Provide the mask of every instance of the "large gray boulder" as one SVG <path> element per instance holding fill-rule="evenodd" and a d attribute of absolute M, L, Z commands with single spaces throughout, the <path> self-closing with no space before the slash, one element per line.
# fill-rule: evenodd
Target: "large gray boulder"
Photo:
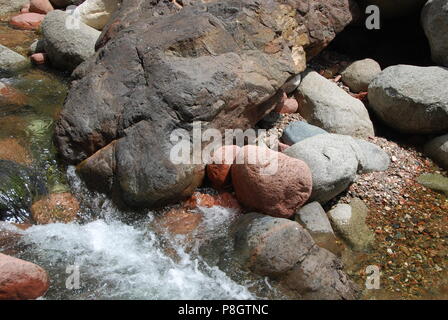
<path fill-rule="evenodd" d="M 381 72 L 381 68 L 379 64 L 375 60 L 371 59 L 365 59 L 356 61 L 351 64 L 343 71 L 342 76 L 342 81 L 349 87 L 351 91 L 357 93 L 363 91 L 367 91 L 369 85 L 374 78 Z"/>
<path fill-rule="evenodd" d="M 424 150 L 427 155 L 444 168 L 448 170 L 448 134 L 446 134 L 435 138 L 431 140 L 425 145 Z"/>
<path fill-rule="evenodd" d="M 374 129 L 367 110 L 361 101 L 351 96 L 333 82 L 320 75 L 314 71 L 308 71 L 304 75 L 301 83 L 298 88 L 299 113 L 311 124 L 319 127 L 331 133 L 343 134 L 358 137 L 365 137 L 374 136 Z"/>
<path fill-rule="evenodd" d="M 302 45 L 310 56 L 317 52 L 352 20 L 349 0 L 290 2 L 286 4 L 278 0 L 257 1 L 253 0 L 199 1 L 183 1 L 183 8 L 170 1 L 150 1 L 130 0 L 124 2 L 106 26 L 97 44 L 98 53 L 75 70 L 77 80 L 73 82 L 55 131 L 56 144 L 65 161 L 76 164 L 94 155 L 88 162 L 88 171 L 92 177 L 101 176 L 97 183 L 106 182 L 128 205 L 153 207 L 168 202 L 174 202 L 191 193 L 200 182 L 200 167 L 171 163 L 170 152 L 174 144 L 169 138 L 174 129 L 184 129 L 189 133 L 194 122 L 202 121 L 203 129 L 249 128 L 273 110 L 282 97 L 280 89 L 285 82 L 302 71 L 297 63 L 303 58 L 296 55 Z"/>
<path fill-rule="evenodd" d="M 308 232 L 297 222 L 281 218 L 275 218 L 255 213 L 251 213 L 243 216 L 236 221 L 232 227 L 235 243 L 235 256 L 242 266 L 260 275 L 274 277 L 286 288 L 292 291 L 301 298 L 306 299 L 355 299 L 357 295 L 357 288 L 342 271 L 342 265 L 336 256 L 324 249 L 317 246 Z"/>
<path fill-rule="evenodd" d="M 448 1 L 444 0 L 428 0 L 422 11 L 422 25 L 430 44 L 432 55 L 432 60 L 437 63 L 448 67 Z"/>
<path fill-rule="evenodd" d="M 50 63 L 55 67 L 64 70 L 71 71 L 89 58 L 95 54 L 95 44 L 100 34 L 99 31 L 86 25 L 80 21 L 73 21 L 69 14 L 59 10 L 55 10 L 48 13 L 41 25 L 42 32 L 44 40 L 44 48 L 48 56 Z"/>
<path fill-rule="evenodd" d="M 28 0 L 0 0 L 0 14 L 3 14 L 11 12 L 19 12 L 22 6 L 28 3 L 30 1 Z"/>
<path fill-rule="evenodd" d="M 286 149 L 284 153 L 288 155 L 302 160 L 307 163 L 311 170 L 313 179 L 313 191 L 310 200 L 324 203 L 330 200 L 348 188 L 356 177 L 357 173 L 361 173 L 386 170 L 390 163 L 389 156 L 380 148 L 368 142 L 353 138 L 349 136 L 330 134 L 323 134 L 314 136 L 304 140 Z"/>
<path fill-rule="evenodd" d="M 13 73 L 24 69 L 30 65 L 29 60 L 20 54 L 0 44 L 0 73 L 7 74 Z"/>
<path fill-rule="evenodd" d="M 395 129 L 407 133 L 424 134 L 444 132 L 448 130 L 448 86 L 448 69 L 441 67 L 421 67 L 406 65 L 398 65 L 387 68 L 379 75 L 374 80 L 369 86 L 368 95 L 370 106 L 373 110 L 386 124 Z"/>

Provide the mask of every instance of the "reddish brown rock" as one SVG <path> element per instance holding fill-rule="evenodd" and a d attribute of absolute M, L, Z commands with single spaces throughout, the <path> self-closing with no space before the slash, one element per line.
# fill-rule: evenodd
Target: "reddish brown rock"
<path fill-rule="evenodd" d="M 18 163 L 25 165 L 29 165 L 32 161 L 29 152 L 14 138 L 8 138 L 0 140 L 0 159 L 12 161 Z"/>
<path fill-rule="evenodd" d="M 230 169 L 240 149 L 241 148 L 235 145 L 229 146 L 224 146 L 218 149 L 214 154 L 212 158 L 212 163 L 208 165 L 206 169 L 208 177 L 212 184 L 214 188 L 219 189 L 223 189 L 231 185 L 231 178 Z"/>
<path fill-rule="evenodd" d="M 22 106 L 26 104 L 27 98 L 25 95 L 14 88 L 1 82 L 0 83 L 0 104 L 5 105 L 15 105 Z"/>
<path fill-rule="evenodd" d="M 210 208 L 214 206 L 220 206 L 224 208 L 235 209 L 238 211 L 243 211 L 237 199 L 231 194 L 227 192 L 220 193 L 216 195 L 207 194 L 196 192 L 184 203 L 184 207 L 191 210 L 193 209 L 197 209 L 197 207 L 205 207 Z"/>
<path fill-rule="evenodd" d="M 174 235 L 184 235 L 191 234 L 195 230 L 196 230 L 202 221 L 202 214 L 197 212 L 187 210 L 186 208 L 174 208 L 167 212 L 162 217 L 158 218 L 156 223 L 157 227 Z"/>
<path fill-rule="evenodd" d="M 310 169 L 303 161 L 290 157 L 284 154 L 269 149 L 251 145 L 243 147 L 238 155 L 236 164 L 232 166 L 231 171 L 233 184 L 238 201 L 250 209 L 254 209 L 262 213 L 277 217 L 288 218 L 292 216 L 297 208 L 301 206 L 307 201 L 311 194 L 312 188 L 312 178 Z"/>
<path fill-rule="evenodd" d="M 59 223 L 57 222 L 68 223 L 74 221 L 77 217 L 79 209 L 79 203 L 77 199 L 70 193 L 56 193 L 48 195 L 49 196 L 34 203 L 31 208 L 32 217 L 36 223 L 40 224 Z"/>
<path fill-rule="evenodd" d="M 277 112 L 283 114 L 287 114 L 296 113 L 298 109 L 299 105 L 297 100 L 293 98 L 286 98 L 282 103 L 278 104 L 275 110 Z"/>
<path fill-rule="evenodd" d="M 30 60 L 33 61 L 31 62 L 37 65 L 42 65 L 46 63 L 47 59 L 47 54 L 45 53 L 35 53 L 30 56 Z"/>
<path fill-rule="evenodd" d="M 38 29 L 45 16 L 46 15 L 35 13 L 22 13 L 18 15 L 11 18 L 10 23 L 11 25 L 21 29 L 36 30 Z"/>
<path fill-rule="evenodd" d="M 54 9 L 49 0 L 31 0 L 30 2 L 30 6 L 29 11 L 32 12 L 42 14 L 46 14 L 49 12 L 54 10 Z"/>
<path fill-rule="evenodd" d="M 26 261 L 9 256 L 0 253 L 0 300 L 20 300 L 35 299 L 45 294 L 49 287 L 49 280 L 46 271 L 37 265 Z"/>

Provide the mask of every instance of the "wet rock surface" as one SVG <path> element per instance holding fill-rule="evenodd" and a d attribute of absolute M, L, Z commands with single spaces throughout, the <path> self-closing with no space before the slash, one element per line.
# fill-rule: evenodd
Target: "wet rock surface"
<path fill-rule="evenodd" d="M 359 293 L 357 288 L 342 271 L 342 265 L 336 256 L 324 249 L 317 246 L 308 232 L 296 222 L 280 218 L 274 218 L 255 213 L 245 215 L 235 222 L 233 229 L 235 240 L 235 252 L 241 264 L 259 274 L 274 277 L 286 288 L 290 290 L 303 299 L 355 299 Z"/>
<path fill-rule="evenodd" d="M 181 198 L 184 193 L 190 194 L 197 182 L 194 166 L 170 165 L 168 152 L 173 144 L 168 137 L 174 129 L 183 128 L 189 130 L 193 121 L 203 121 L 206 127 L 222 128 L 246 128 L 254 124 L 275 107 L 281 96 L 277 91 L 289 78 L 302 70 L 298 67 L 294 49 L 303 45 L 311 57 L 324 47 L 352 18 L 348 1 L 309 1 L 305 7 L 296 2 L 281 6 L 275 1 L 260 2 L 248 1 L 212 1 L 200 6 L 193 1 L 181 9 L 171 3 L 145 4 L 139 1 L 130 1 L 122 5 L 99 39 L 100 49 L 96 58 L 83 67 L 80 80 L 74 82 L 56 127 L 56 142 L 63 157 L 69 162 L 78 163 L 113 141 L 118 140 L 115 150 L 116 169 L 113 173 L 114 181 L 127 204 L 142 206 L 154 206 Z M 324 18 L 318 13 L 320 9 L 328 13 Z M 294 40 L 309 38 L 298 43 Z M 90 119 L 88 124 L 84 121 L 86 117 Z M 163 16 L 154 13 L 165 12 Z M 150 176 L 154 182 L 147 182 Z M 295 10 L 298 5 L 302 11 Z M 127 21 L 122 25 L 119 21 Z"/>

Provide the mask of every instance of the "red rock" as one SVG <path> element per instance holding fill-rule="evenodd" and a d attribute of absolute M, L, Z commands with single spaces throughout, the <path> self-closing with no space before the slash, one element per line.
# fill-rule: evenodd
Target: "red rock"
<path fill-rule="evenodd" d="M 0 83 L 0 103 L 3 105 L 15 105 L 22 106 L 26 104 L 27 98 L 24 94 L 12 87 L 1 82 Z"/>
<path fill-rule="evenodd" d="M 290 147 L 290 146 L 281 142 L 278 143 L 278 148 L 279 152 L 283 152 Z"/>
<path fill-rule="evenodd" d="M 39 224 L 45 224 L 61 222 L 62 223 L 68 223 L 74 221 L 77 217 L 79 209 L 79 203 L 77 199 L 70 193 L 55 193 L 32 204 L 31 210 L 32 216 L 34 221 Z"/>
<path fill-rule="evenodd" d="M 199 226 L 202 221 L 202 214 L 195 212 L 188 211 L 186 208 L 174 208 L 169 211 L 162 216 L 157 219 L 156 227 L 163 230 L 168 232 L 174 235 L 184 235 L 191 234 Z"/>
<path fill-rule="evenodd" d="M 275 110 L 277 112 L 283 114 L 287 114 L 296 113 L 298 109 L 299 106 L 297 100 L 293 98 L 288 98 L 284 100 L 283 103 L 278 104 Z"/>
<path fill-rule="evenodd" d="M 49 280 L 46 271 L 37 265 L 26 261 L 9 256 L 0 253 L 0 300 L 16 300 L 35 299 L 45 294 L 49 287 Z"/>
<path fill-rule="evenodd" d="M 25 165 L 29 165 L 33 162 L 30 154 L 26 148 L 24 148 L 16 138 L 5 138 L 0 140 L 0 159 L 12 161 L 18 163 Z"/>
<path fill-rule="evenodd" d="M 212 184 L 214 188 L 219 189 L 223 189 L 231 185 L 231 180 L 230 169 L 240 149 L 241 148 L 233 144 L 232 146 L 224 146 L 218 149 L 214 154 L 212 158 L 212 164 L 207 165 L 206 171 L 208 177 Z"/>
<path fill-rule="evenodd" d="M 207 194 L 196 192 L 184 203 L 184 207 L 191 210 L 196 209 L 199 207 L 205 207 L 210 208 L 214 206 L 218 206 L 231 209 L 235 209 L 242 212 L 242 209 L 236 198 L 231 194 L 227 192 L 223 192 L 216 195 Z"/>
<path fill-rule="evenodd" d="M 295 213 L 295 210 L 305 204 L 311 194 L 312 188 L 312 178 L 310 168 L 302 161 L 269 149 L 251 145 L 242 148 L 231 170 L 233 184 L 238 201 L 250 209 L 269 215 L 276 217 L 289 218 Z"/>
<path fill-rule="evenodd" d="M 37 65 L 42 65 L 46 63 L 47 59 L 47 54 L 43 53 L 35 53 L 30 56 L 31 62 Z"/>
<path fill-rule="evenodd" d="M 49 0 L 31 0 L 30 5 L 29 11 L 31 12 L 43 14 L 47 14 L 49 12 L 54 10 L 54 9 Z"/>
<path fill-rule="evenodd" d="M 18 15 L 11 18 L 10 23 L 13 26 L 23 29 L 35 30 L 38 29 L 45 16 L 46 15 L 35 13 L 22 13 Z"/>

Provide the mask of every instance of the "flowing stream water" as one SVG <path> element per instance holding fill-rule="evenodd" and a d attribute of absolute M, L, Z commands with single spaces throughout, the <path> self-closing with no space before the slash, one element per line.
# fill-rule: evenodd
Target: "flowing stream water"
<path fill-rule="evenodd" d="M 73 167 L 65 168 L 57 162 L 57 155 L 52 140 L 55 119 L 60 111 L 68 89 L 68 77 L 48 69 L 33 67 L 24 72 L 12 75 L 0 75 L 0 82 L 23 94 L 25 101 L 19 104 L 5 104 L 0 106 L 0 139 L 12 139 L 24 147 L 31 160 L 27 165 L 45 181 L 49 192 L 72 191 L 81 201 L 81 219 L 75 223 L 65 224 L 33 225 L 24 231 L 11 226 L 4 226 L 21 235 L 8 245 L 0 248 L 0 252 L 11 253 L 15 256 L 40 265 L 49 273 L 51 284 L 49 290 L 43 299 L 250 299 L 272 297 L 273 292 L 267 280 L 254 278 L 230 262 L 231 240 L 227 233 L 227 227 L 235 216 L 235 212 L 220 207 L 202 208 L 201 236 L 188 241 L 183 237 L 168 236 L 155 231 L 151 224 L 156 212 L 122 212 L 108 199 L 100 194 L 89 192 L 77 176 Z M 7 25 L 8 16 L 0 20 L 0 36 L 1 44 L 23 54 L 37 36 L 34 32 L 13 29 Z"/>

